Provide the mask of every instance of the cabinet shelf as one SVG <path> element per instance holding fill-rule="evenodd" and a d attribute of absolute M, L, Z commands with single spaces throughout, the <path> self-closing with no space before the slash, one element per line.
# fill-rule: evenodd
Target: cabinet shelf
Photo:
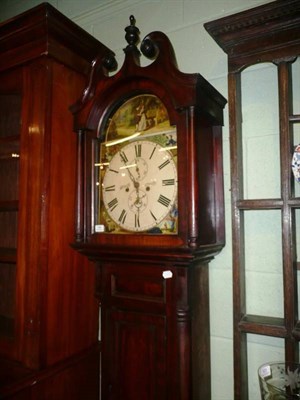
<path fill-rule="evenodd" d="M 19 157 L 20 139 L 19 135 L 12 135 L 14 136 L 9 136 L 4 138 L 0 137 L 0 160 L 6 160 L 4 161 L 11 160 L 18 160 Z"/>
<path fill-rule="evenodd" d="M 18 142 L 20 139 L 20 135 L 5 135 L 7 136 L 2 135 L 2 137 L 0 134 L 0 143 L 1 143 Z"/>
<path fill-rule="evenodd" d="M 12 318 L 0 315 L 0 336 L 12 337 L 13 336 L 14 328 L 14 319 Z"/>
<path fill-rule="evenodd" d="M 18 211 L 19 205 L 19 201 L 17 200 L 14 200 L 10 201 L 0 201 L 0 212 L 17 211 Z"/>
<path fill-rule="evenodd" d="M 6 248 L 0 247 L 0 263 L 16 263 L 16 259 L 17 251 L 15 248 Z"/>

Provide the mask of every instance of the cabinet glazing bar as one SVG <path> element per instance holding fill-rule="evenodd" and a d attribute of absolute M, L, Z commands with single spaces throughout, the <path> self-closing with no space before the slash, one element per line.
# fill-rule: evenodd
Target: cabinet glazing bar
<path fill-rule="evenodd" d="M 242 129 L 241 106 L 241 74 L 238 72 L 228 74 L 228 85 L 230 89 L 229 100 L 230 138 L 231 175 L 232 213 L 233 224 L 232 229 L 233 272 L 233 283 L 234 291 L 233 295 L 234 313 L 233 317 L 234 325 L 234 391 L 237 397 L 245 399 L 248 397 L 247 380 L 248 373 L 247 352 L 247 339 L 246 332 L 240 329 L 241 317 L 245 315 L 246 311 L 245 277 L 244 228 L 244 216 L 238 205 L 239 201 L 243 198 L 243 171 L 242 148 Z"/>
<path fill-rule="evenodd" d="M 289 118 L 292 100 L 291 91 L 292 84 L 291 79 L 291 64 L 287 61 L 282 61 L 278 63 L 278 79 L 279 101 L 280 142 L 281 185 L 281 194 L 283 202 L 282 215 L 282 243 L 284 299 L 284 317 L 286 328 L 288 334 L 285 343 L 285 356 L 286 360 L 294 361 L 298 361 L 298 342 L 295 342 L 292 333 L 297 316 L 297 282 L 296 269 L 294 268 L 293 251 L 295 247 L 295 238 L 292 231 L 293 219 L 292 209 L 289 204 L 289 200 L 291 197 L 291 179 L 290 156 L 291 140 L 289 126 Z"/>

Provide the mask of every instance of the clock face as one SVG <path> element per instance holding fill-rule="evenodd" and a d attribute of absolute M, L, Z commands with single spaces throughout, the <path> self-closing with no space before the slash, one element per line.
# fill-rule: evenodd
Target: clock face
<path fill-rule="evenodd" d="M 131 98 L 120 106 L 107 120 L 102 130 L 102 141 L 99 145 L 95 176 L 97 186 L 95 204 L 95 231 L 104 233 L 125 234 L 139 233 L 148 234 L 177 234 L 178 217 L 177 196 L 178 191 L 177 174 L 177 138 L 176 127 L 170 125 L 168 114 L 166 109 L 162 102 L 154 95 L 140 95 Z"/>
<path fill-rule="evenodd" d="M 146 140 L 140 140 L 127 144 L 115 153 L 110 162 L 104 176 L 102 189 L 104 205 L 109 216 L 118 226 L 128 231 L 139 232 L 148 231 L 158 226 L 165 217 L 174 209 L 177 198 L 177 169 L 171 153 L 167 149 L 152 141 Z"/>

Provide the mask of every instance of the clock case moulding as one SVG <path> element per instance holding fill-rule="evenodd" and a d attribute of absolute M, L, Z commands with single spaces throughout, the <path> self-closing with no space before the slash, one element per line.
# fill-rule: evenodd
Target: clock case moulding
<path fill-rule="evenodd" d="M 76 228 L 75 241 L 71 246 L 92 258 L 122 259 L 123 255 L 134 258 L 147 256 L 159 260 L 161 256 L 185 260 L 197 258 L 210 258 L 219 253 L 225 244 L 222 140 L 223 110 L 226 104 L 226 99 L 207 81 L 198 73 L 182 73 L 178 68 L 172 44 L 164 33 L 157 31 L 148 34 L 141 42 L 140 49 L 144 56 L 152 61 L 148 66 L 141 66 L 140 61 L 141 54 L 137 46 L 139 39 L 139 30 L 135 25 L 134 17 L 130 16 L 130 25 L 125 28 L 127 45 L 124 50 L 125 58 L 122 67 L 114 74 L 117 64 L 113 54 L 101 55 L 92 62 L 89 80 L 81 98 L 69 108 L 74 115 L 74 131 L 78 134 Z M 142 232 L 123 234 L 111 234 L 94 232 L 93 216 L 95 211 L 93 187 L 94 149 L 95 142 L 99 139 L 99 127 L 112 108 L 130 98 L 144 94 L 150 94 L 158 97 L 168 111 L 170 124 L 176 126 L 178 146 L 178 233 L 174 235 L 152 234 Z M 139 248 L 138 255 L 133 249 Z"/>

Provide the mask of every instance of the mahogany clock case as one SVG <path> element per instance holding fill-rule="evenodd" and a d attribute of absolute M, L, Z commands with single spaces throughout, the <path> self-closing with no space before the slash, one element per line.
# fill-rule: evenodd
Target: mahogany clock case
<path fill-rule="evenodd" d="M 78 169 L 77 220 L 76 241 L 73 246 L 84 251 L 95 252 L 117 246 L 118 250 L 128 248 L 154 248 L 157 253 L 162 248 L 173 249 L 191 249 L 216 254 L 224 245 L 224 209 L 222 155 L 222 137 L 223 111 L 226 101 L 220 93 L 199 74 L 185 74 L 178 70 L 173 48 L 167 36 L 161 32 L 153 32 L 145 37 L 141 44 L 141 51 L 153 61 L 146 67 L 140 67 L 140 52 L 136 45 L 138 41 L 138 30 L 131 21 L 131 25 L 125 29 L 131 29 L 132 33 L 125 49 L 125 61 L 117 73 L 110 75 L 98 59 L 91 72 L 89 83 L 83 95 L 71 109 L 74 115 L 74 128 L 78 133 L 79 142 L 78 153 Z M 98 182 L 94 167 L 98 164 L 99 145 L 105 141 L 107 121 L 125 103 L 140 97 L 155 96 L 166 109 L 170 126 L 176 130 L 176 156 L 178 187 L 177 207 L 178 217 L 176 234 L 168 235 L 160 229 L 155 232 L 148 230 L 130 230 L 121 233 L 115 230 L 111 233 L 102 230 L 98 225 L 99 199 L 97 194 L 96 181 L 101 190 L 102 181 Z M 117 215 L 121 218 L 128 205 L 121 203 Z"/>
<path fill-rule="evenodd" d="M 107 400 L 132 399 L 167 400 L 210 399 L 210 352 L 208 263 L 223 248 L 225 241 L 222 154 L 222 133 L 223 111 L 226 101 L 200 74 L 184 74 L 178 70 L 172 44 L 163 32 L 151 32 L 141 43 L 141 52 L 152 61 L 147 67 L 140 67 L 141 53 L 137 47 L 139 32 L 133 17 L 129 17 L 131 24 L 125 30 L 128 44 L 125 49 L 125 60 L 118 72 L 110 75 L 99 57 L 93 65 L 88 84 L 82 96 L 71 108 L 74 115 L 74 129 L 78 135 L 77 162 L 77 195 L 75 240 L 72 246 L 95 263 L 97 278 L 96 294 L 101 308 L 101 362 L 103 366 L 101 378 L 101 394 Z M 150 99 L 161 105 L 148 107 L 156 116 L 161 109 L 166 109 L 168 141 L 154 121 L 139 126 L 142 119 L 131 121 L 132 110 L 140 107 L 139 102 Z M 157 149 L 165 153 L 164 160 L 159 158 L 152 164 L 151 157 Z M 151 212 L 157 216 L 164 208 L 168 209 L 161 220 L 153 223 Z M 176 227 L 167 225 L 176 204 Z M 166 176 L 160 174 L 166 165 L 171 168 Z M 169 191 L 164 191 L 164 184 L 170 183 Z"/>

